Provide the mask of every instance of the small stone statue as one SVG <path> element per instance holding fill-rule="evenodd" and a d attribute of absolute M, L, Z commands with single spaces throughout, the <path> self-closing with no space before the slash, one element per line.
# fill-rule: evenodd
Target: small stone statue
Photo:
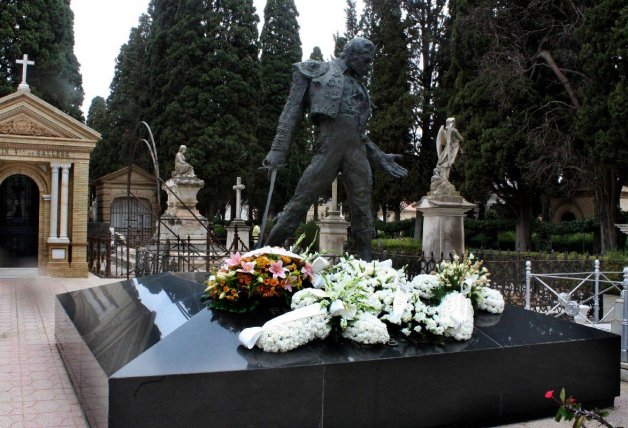
<path fill-rule="evenodd" d="M 175 157 L 175 165 L 174 170 L 172 173 L 172 178 L 179 177 L 196 177 L 192 166 L 188 163 L 187 163 L 184 155 L 187 149 L 185 145 L 181 145 L 179 150 Z"/>
<path fill-rule="evenodd" d="M 459 151 L 462 152 L 460 144 L 463 139 L 460 133 L 455 127 L 455 118 L 451 117 L 446 119 L 446 125 L 440 127 L 437 137 L 436 144 L 438 159 L 431 182 L 431 192 L 446 193 L 455 191 L 455 187 L 449 182 L 449 176 L 451 168 L 455 161 Z"/>

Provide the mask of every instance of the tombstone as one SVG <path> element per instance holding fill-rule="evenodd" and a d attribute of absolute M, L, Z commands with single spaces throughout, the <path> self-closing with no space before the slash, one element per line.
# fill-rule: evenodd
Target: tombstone
<path fill-rule="evenodd" d="M 463 254 L 465 246 L 464 239 L 464 220 L 466 212 L 477 206 L 466 201 L 449 181 L 449 173 L 460 149 L 461 136 L 455 127 L 455 122 L 453 118 L 448 118 L 446 126 L 441 126 L 437 139 L 437 147 L 438 159 L 431 182 L 430 190 L 427 195 L 422 198 L 417 207 L 418 212 L 423 215 L 422 248 L 424 254 L 428 255 L 432 254 L 436 257 L 447 257 L 451 254 Z"/>
<path fill-rule="evenodd" d="M 170 179 L 166 181 L 162 188 L 168 195 L 166 212 L 160 218 L 168 227 L 161 226 L 160 239 L 169 239 L 175 241 L 179 239 L 187 241 L 189 239 L 191 243 L 198 245 L 207 241 L 207 220 L 197 209 L 197 194 L 204 186 L 204 181 L 195 176 L 193 169 L 184 159 L 185 146 L 181 146 L 180 150 L 175 159 L 175 168 Z"/>
<path fill-rule="evenodd" d="M 238 240 L 246 245 L 239 244 L 232 250 L 235 251 L 247 249 L 243 247 L 248 247 L 250 237 L 249 235 L 250 231 L 245 221 L 240 218 L 242 209 L 241 202 L 241 191 L 247 187 L 241 182 L 241 177 L 237 177 L 236 185 L 232 186 L 236 193 L 235 217 L 227 227 L 226 225 L 227 235 L 227 239 L 226 244 L 229 249 L 233 246 L 237 229 Z"/>
<path fill-rule="evenodd" d="M 347 230 L 350 224 L 339 211 L 337 198 L 338 190 L 338 177 L 332 182 L 332 201 L 331 208 L 323 219 L 317 222 L 320 234 L 319 239 L 319 251 L 322 253 L 327 253 L 342 254 L 347 240 Z"/>
<path fill-rule="evenodd" d="M 40 275 L 55 277 L 85 277 L 89 274 L 87 260 L 87 226 L 89 214 L 88 188 L 90 155 L 100 137 L 97 132 L 32 94 L 27 81 L 27 69 L 35 63 L 26 55 L 15 63 L 22 65 L 22 81 L 15 92 L 0 99 L 0 197 L 0 254 L 11 256 L 0 262 L 1 267 L 23 267 L 26 260 L 29 266 L 37 266 Z"/>

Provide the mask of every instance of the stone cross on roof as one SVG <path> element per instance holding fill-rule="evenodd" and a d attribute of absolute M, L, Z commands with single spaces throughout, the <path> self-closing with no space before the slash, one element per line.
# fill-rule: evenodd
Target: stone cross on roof
<path fill-rule="evenodd" d="M 233 186 L 233 188 L 236 192 L 236 219 L 240 219 L 241 205 L 241 190 L 245 189 L 245 185 L 243 185 L 241 181 L 241 177 L 237 177 L 237 181 L 236 185 Z"/>
<path fill-rule="evenodd" d="M 24 54 L 22 60 L 16 60 L 16 64 L 20 64 L 23 66 L 22 71 L 22 81 L 18 87 L 18 90 L 30 90 L 29 86 L 26 81 L 28 64 L 29 65 L 33 65 L 36 63 L 33 61 L 29 61 L 28 59 L 28 55 Z"/>

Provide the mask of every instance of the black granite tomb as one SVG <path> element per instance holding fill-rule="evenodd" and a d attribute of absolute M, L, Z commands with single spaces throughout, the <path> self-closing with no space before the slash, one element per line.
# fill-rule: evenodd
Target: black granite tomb
<path fill-rule="evenodd" d="M 269 310 L 246 315 L 207 310 L 199 302 L 206 274 L 172 274 L 166 273 L 57 295 L 56 334 L 59 350 L 89 422 L 92 427 L 204 427 L 208 426 L 337 427 L 412 427 L 446 425 L 488 425 L 552 415 L 557 407 L 543 393 L 564 387 L 580 401 L 610 406 L 620 390 L 620 336 L 510 306 L 501 315 L 477 314 L 474 335 L 469 341 L 427 346 L 394 334 L 390 345 L 365 347 L 348 342 L 319 341 L 285 354 L 271 354 L 238 346 L 238 333 L 245 327 L 260 325 L 277 314 Z"/>

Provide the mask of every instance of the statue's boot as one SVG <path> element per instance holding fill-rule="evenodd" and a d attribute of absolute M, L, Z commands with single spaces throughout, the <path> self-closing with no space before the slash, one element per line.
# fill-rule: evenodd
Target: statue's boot
<path fill-rule="evenodd" d="M 355 243 L 355 249 L 356 247 L 358 257 L 363 260 L 369 262 L 373 260 L 372 253 L 372 229 L 367 231 L 359 232 L 353 234 L 353 238 Z"/>

